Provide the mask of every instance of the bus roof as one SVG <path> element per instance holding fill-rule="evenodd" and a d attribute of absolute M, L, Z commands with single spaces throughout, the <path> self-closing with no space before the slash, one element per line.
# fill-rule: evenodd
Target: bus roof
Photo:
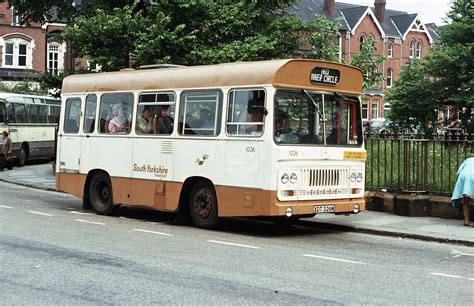
<path fill-rule="evenodd" d="M 128 69 L 116 72 L 109 72 L 73 75 L 63 79 L 62 94 L 76 93 L 125 91 L 136 90 L 169 90 L 177 88 L 206 88 L 231 86 L 246 86 L 271 85 L 284 88 L 302 88 L 310 90 L 338 92 L 342 93 L 360 95 L 362 91 L 362 84 L 363 76 L 361 71 L 357 68 L 343 64 L 323 61 L 303 59 L 286 59 L 282 60 L 276 60 L 253 62 L 241 62 L 212 65 L 181 67 L 175 68 L 138 70 Z M 337 70 L 341 73 L 337 85 L 314 84 L 310 80 L 310 75 L 315 67 Z"/>
<path fill-rule="evenodd" d="M 34 95 L 22 94 L 10 93 L 0 92 L 0 100 L 4 100 L 9 102 L 30 103 L 34 104 L 35 102 L 34 100 L 33 103 L 27 99 L 23 99 L 26 98 L 33 98 L 40 99 L 44 100 L 45 104 L 57 104 L 59 100 L 59 99 L 53 97 L 47 96 Z"/>

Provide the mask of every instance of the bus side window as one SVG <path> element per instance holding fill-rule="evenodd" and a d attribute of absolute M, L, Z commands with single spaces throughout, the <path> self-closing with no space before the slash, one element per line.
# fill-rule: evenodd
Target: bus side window
<path fill-rule="evenodd" d="M 15 109 L 16 122 L 19 123 L 27 123 L 29 122 L 28 117 L 26 112 L 26 108 L 24 104 L 17 103 L 19 104 L 16 104 L 14 109 Z"/>
<path fill-rule="evenodd" d="M 6 106 L 7 119 L 9 123 L 16 123 L 16 119 L 15 114 L 14 107 L 13 103 L 7 103 Z"/>
<path fill-rule="evenodd" d="M 97 97 L 95 94 L 91 94 L 86 97 L 85 109 L 85 113 L 83 127 L 83 132 L 87 134 L 93 133 L 94 131 L 96 116 Z"/>
<path fill-rule="evenodd" d="M 132 113 L 134 97 L 132 93 L 106 93 L 101 96 L 100 105 L 100 124 L 99 128 L 101 133 L 120 134 L 129 134 L 131 126 Z"/>
<path fill-rule="evenodd" d="M 158 93 L 140 93 L 138 103 L 138 111 L 136 115 L 136 119 L 135 130 L 138 135 L 149 134 L 170 135 L 173 131 L 174 127 L 175 107 L 175 93 L 160 92 Z"/>
<path fill-rule="evenodd" d="M 65 111 L 64 126 L 64 133 L 71 134 L 77 134 L 79 131 L 79 120 L 80 116 L 81 102 L 80 98 L 68 98 L 65 105 L 66 107 Z"/>
<path fill-rule="evenodd" d="M 61 107 L 56 105 L 48 105 L 48 113 L 47 117 L 48 123 L 52 123 L 57 124 L 59 123 L 59 119 L 60 115 Z"/>
<path fill-rule="evenodd" d="M 44 105 L 38 105 L 28 104 L 26 105 L 28 113 L 28 114 L 30 121 L 30 123 L 47 123 L 47 107 Z"/>
<path fill-rule="evenodd" d="M 38 108 L 39 108 L 38 113 L 39 123 L 47 123 L 47 106 L 45 105 L 39 105 Z"/>
<path fill-rule="evenodd" d="M 229 95 L 227 121 L 226 129 L 228 135 L 235 136 L 239 135 L 260 136 L 263 134 L 263 126 L 265 107 L 264 103 L 265 101 L 265 91 L 261 89 L 257 90 L 234 90 L 230 91 Z"/>
<path fill-rule="evenodd" d="M 0 103 L 0 123 L 6 123 L 6 117 L 7 119 L 5 107 L 4 103 Z"/>
<path fill-rule="evenodd" d="M 222 105 L 222 93 L 219 91 L 213 90 L 211 91 L 190 91 L 182 93 L 181 98 L 178 131 L 180 135 L 205 135 L 216 136 L 220 134 L 220 128 Z"/>

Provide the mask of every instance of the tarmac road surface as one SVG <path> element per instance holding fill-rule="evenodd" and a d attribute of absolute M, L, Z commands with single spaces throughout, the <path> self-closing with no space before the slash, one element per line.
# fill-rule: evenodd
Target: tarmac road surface
<path fill-rule="evenodd" d="M 336 232 L 300 226 L 288 228 L 277 227 L 271 223 L 239 219 L 225 219 L 219 231 L 207 231 L 184 225 L 174 225 L 172 215 L 134 209 L 122 209 L 119 217 L 99 216 L 81 209 L 81 200 L 65 194 L 34 189 L 0 182 L 0 288 L 1 304 L 166 304 L 349 304 L 471 304 L 474 299 L 474 247 L 377 236 L 348 232 Z"/>

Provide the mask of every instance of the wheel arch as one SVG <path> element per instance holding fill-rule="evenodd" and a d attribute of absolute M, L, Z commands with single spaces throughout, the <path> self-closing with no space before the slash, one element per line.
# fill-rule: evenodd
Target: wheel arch
<path fill-rule="evenodd" d="M 215 192 L 217 192 L 214 183 L 208 178 L 200 176 L 191 176 L 193 177 L 189 177 L 185 180 L 181 189 L 178 205 L 178 209 L 177 212 L 180 216 L 181 215 L 189 216 L 188 203 L 189 198 L 191 190 L 194 184 L 195 184 L 200 181 L 204 181 L 208 183 L 213 186 Z"/>
<path fill-rule="evenodd" d="M 89 196 L 89 186 L 91 182 L 93 177 L 98 173 L 103 173 L 107 175 L 110 179 L 110 174 L 106 171 L 102 169 L 92 169 L 87 174 L 83 189 L 83 209 L 92 209 Z"/>

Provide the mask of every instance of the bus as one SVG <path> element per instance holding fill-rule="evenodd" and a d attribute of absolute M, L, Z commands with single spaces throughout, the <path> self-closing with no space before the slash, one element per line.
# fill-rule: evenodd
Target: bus
<path fill-rule="evenodd" d="M 142 206 L 189 217 L 198 228 L 215 228 L 220 217 L 272 217 L 283 220 L 311 217 L 318 213 L 353 214 L 365 210 L 364 185 L 366 152 L 363 141 L 360 100 L 363 76 L 359 69 L 339 63 L 300 59 L 257 61 L 159 69 L 133 70 L 68 76 L 63 80 L 61 117 L 59 131 L 56 170 L 56 188 L 81 198 L 85 209 L 91 208 L 98 214 L 110 215 L 120 206 Z"/>
<path fill-rule="evenodd" d="M 13 154 L 18 166 L 23 166 L 29 159 L 50 158 L 54 158 L 56 153 L 55 142 L 56 131 L 59 121 L 61 106 L 61 101 L 52 97 L 9 93 L 0 93 L 0 132 L 8 131 L 13 145 Z"/>

